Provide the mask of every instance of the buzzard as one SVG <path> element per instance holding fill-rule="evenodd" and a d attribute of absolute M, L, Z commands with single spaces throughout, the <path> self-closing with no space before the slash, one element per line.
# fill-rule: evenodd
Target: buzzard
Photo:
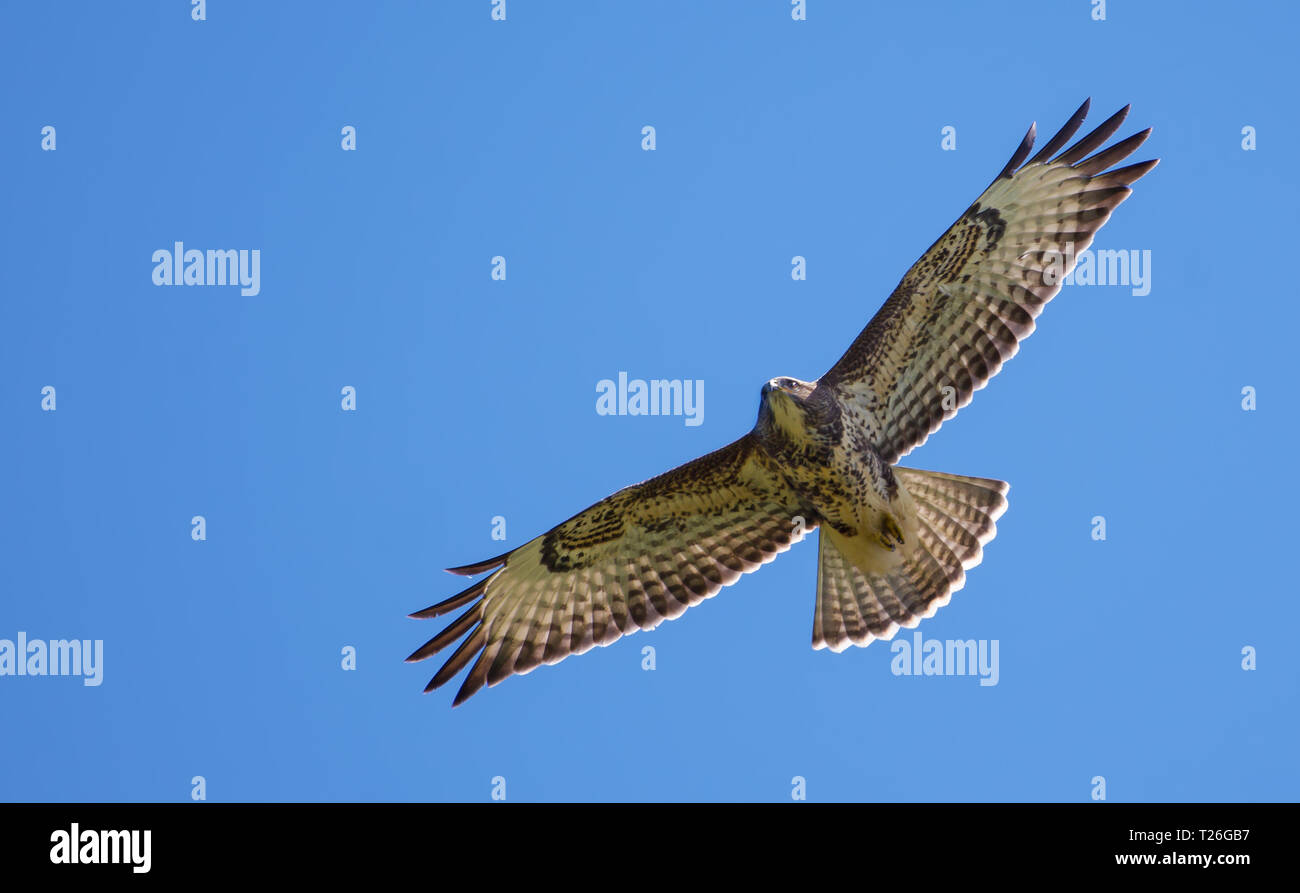
<path fill-rule="evenodd" d="M 1156 159 L 1117 168 L 1150 135 L 1150 128 L 1102 149 L 1129 112 L 1127 106 L 1066 149 L 1090 108 L 1087 100 L 1033 158 L 1034 125 L 991 185 L 917 261 L 843 356 L 816 382 L 778 376 L 762 386 L 756 423 L 750 432 L 723 448 L 610 496 L 513 551 L 449 571 L 468 576 L 492 572 L 455 596 L 409 616 L 431 619 L 465 607 L 465 612 L 407 658 L 421 662 L 464 637 L 424 690 L 435 690 L 470 665 L 453 707 L 483 688 L 671 619 L 771 560 L 816 527 L 821 531 L 812 645 L 837 651 L 891 637 L 901 627 L 912 627 L 944 605 L 980 559 L 1006 506 L 1007 482 L 903 467 L 896 464 L 964 406 L 1014 354 L 1073 262 Z"/>

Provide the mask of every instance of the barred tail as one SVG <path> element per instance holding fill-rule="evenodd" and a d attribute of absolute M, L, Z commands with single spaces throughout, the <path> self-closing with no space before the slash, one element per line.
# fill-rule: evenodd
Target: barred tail
<path fill-rule="evenodd" d="M 983 546 L 996 536 L 995 521 L 1006 511 L 1009 485 L 1003 481 L 894 467 L 894 473 L 913 500 L 918 518 L 917 542 L 904 545 L 902 561 L 888 572 L 866 573 L 850 563 L 837 543 L 838 536 L 828 525 L 821 529 L 818 590 L 812 643 L 814 647 L 842 651 L 851 644 L 865 645 L 877 638 L 890 639 L 900 627 L 913 627 L 947 603 L 952 593 L 964 586 L 966 571 L 981 562 Z"/>

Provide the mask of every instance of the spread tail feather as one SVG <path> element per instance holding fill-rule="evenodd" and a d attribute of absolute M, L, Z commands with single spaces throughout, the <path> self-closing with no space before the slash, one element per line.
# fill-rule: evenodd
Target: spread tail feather
<path fill-rule="evenodd" d="M 947 603 L 951 595 L 965 584 L 965 571 L 981 562 L 983 546 L 996 536 L 995 521 L 1006 511 L 1009 485 L 1003 481 L 894 467 L 894 473 L 913 500 L 918 520 L 917 541 L 904 548 L 902 560 L 887 572 L 867 573 L 852 564 L 836 541 L 840 536 L 827 525 L 821 529 L 818 587 L 812 646 L 841 652 L 851 644 L 866 645 L 876 638 L 890 639 L 900 627 L 913 627 Z"/>

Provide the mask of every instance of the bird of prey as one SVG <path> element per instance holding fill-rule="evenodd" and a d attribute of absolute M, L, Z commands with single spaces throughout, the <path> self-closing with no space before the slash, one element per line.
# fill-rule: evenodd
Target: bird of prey
<path fill-rule="evenodd" d="M 1102 149 L 1128 113 L 1127 106 L 1066 149 L 1090 108 L 1087 100 L 1033 158 L 1034 125 L 991 185 L 917 261 L 843 356 L 816 382 L 778 376 L 762 386 L 755 427 L 727 446 L 610 496 L 513 551 L 449 571 L 466 576 L 492 572 L 457 595 L 410 616 L 430 619 L 464 607 L 465 612 L 411 655 L 409 661 L 425 660 L 465 637 L 424 690 L 439 688 L 472 663 L 452 706 L 459 705 L 482 688 L 676 617 L 786 550 L 807 532 L 820 527 L 818 578 L 811 644 L 834 651 L 892 637 L 899 627 L 913 627 L 950 600 L 995 534 L 995 522 L 1006 509 L 1007 482 L 907 468 L 895 464 L 968 403 L 1030 335 L 1045 304 L 1057 294 L 1074 258 L 1159 159 L 1114 168 L 1148 138 L 1150 128 Z"/>

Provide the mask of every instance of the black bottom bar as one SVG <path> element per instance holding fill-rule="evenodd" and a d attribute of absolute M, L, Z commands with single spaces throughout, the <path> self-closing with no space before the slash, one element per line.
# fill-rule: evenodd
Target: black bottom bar
<path fill-rule="evenodd" d="M 493 887 L 517 875 L 522 880 L 583 884 L 629 872 L 669 880 L 701 862 L 736 879 L 750 874 L 770 882 L 769 872 L 853 882 L 894 870 L 934 877 L 990 872 L 1008 876 L 1088 877 L 1104 871 L 1174 879 L 1192 872 L 1227 883 L 1258 867 L 1286 870 L 1300 808 L 1290 804 L 870 805 L 668 805 L 554 806 L 495 803 L 471 805 L 184 804 L 0 806 L 0 862 L 8 878 L 30 872 L 51 877 L 157 877 L 176 880 L 276 877 L 333 881 L 349 876 L 425 878 L 430 884 L 451 884 L 468 873 Z"/>

